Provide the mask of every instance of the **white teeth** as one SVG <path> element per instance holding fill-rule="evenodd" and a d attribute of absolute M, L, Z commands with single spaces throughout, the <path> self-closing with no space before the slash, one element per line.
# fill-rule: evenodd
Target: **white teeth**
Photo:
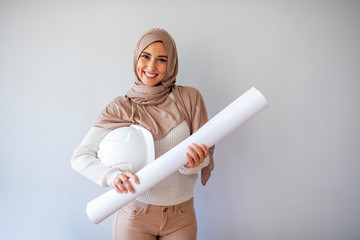
<path fill-rule="evenodd" d="M 158 74 L 152 74 L 145 72 L 144 72 L 146 76 L 150 77 L 154 77 Z"/>

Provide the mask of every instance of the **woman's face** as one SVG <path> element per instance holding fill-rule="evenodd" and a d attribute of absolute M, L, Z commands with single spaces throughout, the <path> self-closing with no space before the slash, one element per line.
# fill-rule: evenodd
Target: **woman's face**
<path fill-rule="evenodd" d="M 166 50 L 164 44 L 161 42 L 154 42 L 145 48 L 141 54 L 138 60 L 136 69 L 138 76 L 141 80 L 146 86 L 154 86 L 158 84 L 163 78 L 166 72 L 168 59 Z"/>

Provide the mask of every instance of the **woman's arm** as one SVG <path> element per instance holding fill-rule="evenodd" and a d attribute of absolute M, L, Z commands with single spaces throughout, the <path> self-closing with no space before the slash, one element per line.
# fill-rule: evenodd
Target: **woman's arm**
<path fill-rule="evenodd" d="M 100 161 L 97 157 L 97 152 L 99 148 L 99 144 L 104 137 L 111 131 L 104 128 L 92 127 L 79 146 L 75 150 L 71 162 L 73 169 L 77 171 L 83 175 L 101 186 L 105 187 L 109 187 L 118 174 L 122 173 L 119 168 L 114 168 L 107 166 Z"/>

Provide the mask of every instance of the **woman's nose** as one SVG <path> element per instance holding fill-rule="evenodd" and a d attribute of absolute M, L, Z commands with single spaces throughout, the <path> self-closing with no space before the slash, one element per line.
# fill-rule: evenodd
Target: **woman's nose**
<path fill-rule="evenodd" d="M 156 70 L 156 61 L 149 61 L 148 64 L 148 66 L 147 66 L 149 70 Z"/>

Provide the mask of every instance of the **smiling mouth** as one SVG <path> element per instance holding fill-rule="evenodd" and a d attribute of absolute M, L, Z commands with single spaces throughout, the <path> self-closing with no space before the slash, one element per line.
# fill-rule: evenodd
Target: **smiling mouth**
<path fill-rule="evenodd" d="M 147 77 L 152 78 L 156 77 L 158 74 L 154 74 L 150 73 L 144 71 L 144 73 Z"/>

